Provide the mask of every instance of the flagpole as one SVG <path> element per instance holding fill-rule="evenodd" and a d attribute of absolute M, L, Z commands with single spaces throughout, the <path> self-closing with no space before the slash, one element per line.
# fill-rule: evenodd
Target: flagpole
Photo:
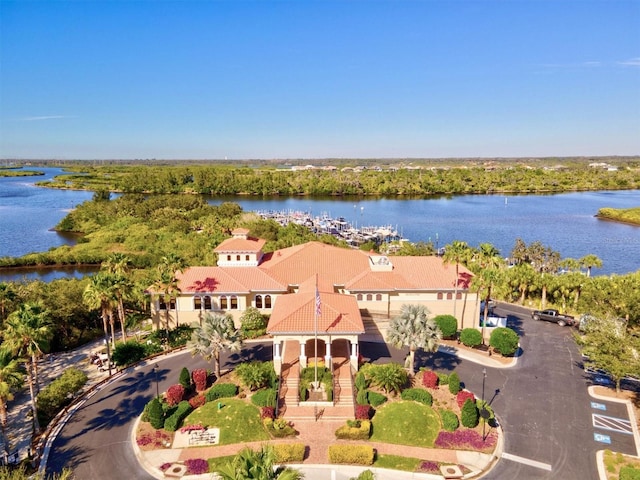
<path fill-rule="evenodd" d="M 318 327 L 318 318 L 320 307 L 320 298 L 318 288 L 318 276 L 316 273 L 316 294 L 315 298 L 314 319 L 314 326 L 315 358 L 314 381 L 314 389 L 318 390 L 318 357 L 317 353 L 318 341 L 317 335 Z"/>

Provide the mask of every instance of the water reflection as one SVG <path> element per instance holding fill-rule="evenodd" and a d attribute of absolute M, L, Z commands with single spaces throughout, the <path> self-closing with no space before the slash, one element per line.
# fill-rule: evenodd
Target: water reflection
<path fill-rule="evenodd" d="M 65 278 L 81 278 L 87 275 L 93 274 L 99 270 L 99 266 L 85 266 L 63 267 L 58 266 L 54 267 L 32 267 L 4 268 L 0 269 L 0 282 L 27 282 L 37 280 L 45 282 L 49 282 L 56 279 Z"/>

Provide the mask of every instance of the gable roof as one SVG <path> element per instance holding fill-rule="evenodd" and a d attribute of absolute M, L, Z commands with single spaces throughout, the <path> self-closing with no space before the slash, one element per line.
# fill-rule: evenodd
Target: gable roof
<path fill-rule="evenodd" d="M 265 291 L 286 292 L 287 287 L 281 284 L 262 271 L 254 267 L 236 267 L 226 269 L 222 267 L 191 267 L 176 275 L 179 290 L 184 293 L 247 293 L 251 291 Z"/>
<path fill-rule="evenodd" d="M 238 253 L 257 253 L 261 251 L 267 241 L 263 239 L 253 239 L 255 238 L 237 236 L 237 237 L 228 238 L 219 244 L 213 251 L 217 253 L 227 253 L 231 252 Z"/>

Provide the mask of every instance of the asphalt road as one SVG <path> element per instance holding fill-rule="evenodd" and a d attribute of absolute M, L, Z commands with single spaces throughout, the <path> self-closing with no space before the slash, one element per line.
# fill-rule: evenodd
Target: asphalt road
<path fill-rule="evenodd" d="M 527 310 L 509 305 L 500 305 L 495 313 L 508 317 L 508 325 L 520 333 L 522 353 L 516 366 L 508 369 L 486 368 L 487 374 L 483 382 L 482 365 L 444 354 L 420 354 L 415 357 L 418 364 L 444 371 L 456 370 L 466 387 L 480 396 L 484 395 L 495 411 L 505 433 L 505 456 L 484 479 L 567 479 L 598 480 L 595 452 L 606 447 L 594 440 L 594 432 L 604 432 L 593 427 L 593 417 L 594 411 L 587 390 L 590 380 L 582 368 L 582 359 L 572 338 L 572 328 L 531 320 Z M 135 419 L 156 392 L 156 378 L 151 364 L 138 369 L 101 390 L 86 402 L 69 420 L 53 443 L 47 467 L 48 473 L 60 471 L 63 466 L 72 467 L 78 479 L 153 479 L 138 464 L 131 446 L 131 433 Z M 177 382 L 180 368 L 212 368 L 205 361 L 185 354 L 158 359 L 158 388 L 162 392 Z M 373 362 L 403 362 L 406 352 L 383 344 L 362 342 L 361 349 L 363 356 Z M 231 368 L 239 363 L 254 359 L 269 360 L 272 352 L 271 343 L 257 343 L 251 345 L 240 354 L 224 355 L 222 368 Z M 629 435 L 610 431 L 614 450 L 635 454 L 635 445 Z M 624 416 L 624 410 L 612 403 L 605 415 Z"/>

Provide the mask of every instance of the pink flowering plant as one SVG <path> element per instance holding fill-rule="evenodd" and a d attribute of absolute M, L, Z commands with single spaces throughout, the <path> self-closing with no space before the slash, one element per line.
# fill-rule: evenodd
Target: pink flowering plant
<path fill-rule="evenodd" d="M 461 429 L 453 432 L 444 431 L 440 431 L 435 441 L 434 446 L 438 448 L 462 450 L 480 450 L 480 451 L 495 447 L 497 440 L 497 433 L 491 432 L 483 439 L 483 435 L 472 429 Z"/>
<path fill-rule="evenodd" d="M 202 431 L 206 429 L 202 424 L 198 423 L 199 424 L 187 425 L 180 428 L 180 433 L 189 433 L 195 431 Z"/>
<path fill-rule="evenodd" d="M 187 469 L 187 475 L 199 475 L 203 474 L 208 473 L 209 469 L 208 463 L 205 459 L 199 458 L 194 459 L 188 459 L 184 462 Z"/>

